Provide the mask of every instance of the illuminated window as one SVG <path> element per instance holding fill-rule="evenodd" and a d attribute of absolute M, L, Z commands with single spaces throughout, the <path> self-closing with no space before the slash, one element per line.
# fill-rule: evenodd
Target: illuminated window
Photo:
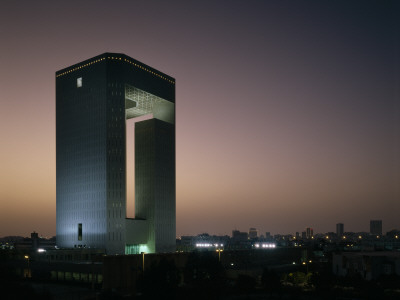
<path fill-rule="evenodd" d="M 78 240 L 81 241 L 82 241 L 82 223 L 79 223 L 78 226 Z"/>
<path fill-rule="evenodd" d="M 77 88 L 82 87 L 82 77 L 78 78 L 77 79 L 77 87 L 79 87 Z"/>

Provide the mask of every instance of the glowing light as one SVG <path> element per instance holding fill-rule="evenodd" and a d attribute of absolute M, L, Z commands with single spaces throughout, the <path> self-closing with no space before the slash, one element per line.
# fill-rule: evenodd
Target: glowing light
<path fill-rule="evenodd" d="M 266 248 L 276 248 L 276 244 L 270 243 L 264 243 L 260 244 L 258 243 L 254 245 L 256 248 L 260 248 L 260 247 L 265 249 Z"/>
<path fill-rule="evenodd" d="M 199 247 L 203 248 L 208 247 L 212 247 L 213 245 L 209 243 L 199 243 L 195 245 L 197 246 L 195 247 Z"/>
<path fill-rule="evenodd" d="M 213 244 L 209 242 L 204 242 L 206 243 L 196 243 L 195 246 L 199 248 L 204 248 L 215 247 L 215 248 L 219 247 L 223 247 L 223 244 L 219 244 L 217 243 Z"/>
<path fill-rule="evenodd" d="M 42 248 L 39 248 L 37 251 L 40 253 L 46 252 L 46 250 Z"/>

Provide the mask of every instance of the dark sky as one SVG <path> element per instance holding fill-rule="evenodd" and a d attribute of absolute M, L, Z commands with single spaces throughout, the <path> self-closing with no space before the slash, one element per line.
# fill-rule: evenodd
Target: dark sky
<path fill-rule="evenodd" d="M 400 5 L 394 1 L 60 1 L 5 1 L 0 6 L 0 235 L 27 235 L 34 230 L 44 235 L 55 235 L 55 71 L 105 52 L 124 53 L 176 78 L 177 114 L 177 235 L 202 233 L 229 234 L 233 228 L 245 231 L 254 226 L 261 233 L 294 233 L 310 226 L 317 232 L 334 231 L 336 222 L 345 223 L 345 231 L 369 231 L 369 219 L 383 219 L 383 230 L 400 229 L 400 162 L 399 27 Z M 132 216 L 133 193 L 130 188 L 129 209 Z"/>

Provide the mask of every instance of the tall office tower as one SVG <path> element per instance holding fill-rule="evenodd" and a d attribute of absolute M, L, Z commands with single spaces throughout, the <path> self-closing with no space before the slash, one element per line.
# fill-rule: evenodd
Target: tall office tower
<path fill-rule="evenodd" d="M 307 239 L 311 239 L 313 236 L 313 229 L 311 228 L 306 228 L 306 237 Z"/>
<path fill-rule="evenodd" d="M 370 234 L 375 235 L 382 235 L 382 220 L 370 220 Z"/>
<path fill-rule="evenodd" d="M 337 223 L 336 226 L 336 233 L 338 237 L 342 237 L 344 232 L 344 224 L 342 223 Z"/>
<path fill-rule="evenodd" d="M 175 79 L 123 54 L 105 53 L 56 72 L 56 170 L 57 202 L 56 210 L 57 224 L 57 246 L 65 248 L 75 248 L 87 247 L 103 249 L 109 254 L 115 254 L 149 252 L 175 252 L 176 214 L 175 201 Z M 134 154 L 126 153 L 126 120 L 152 114 L 152 119 L 135 123 L 135 182 L 130 184 L 135 184 L 135 219 L 126 219 L 126 156 Z"/>

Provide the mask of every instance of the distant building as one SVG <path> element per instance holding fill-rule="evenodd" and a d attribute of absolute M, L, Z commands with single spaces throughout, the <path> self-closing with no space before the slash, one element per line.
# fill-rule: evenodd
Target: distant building
<path fill-rule="evenodd" d="M 233 230 L 232 233 L 232 239 L 234 242 L 238 242 L 247 241 L 248 239 L 248 233 L 246 232 L 241 232 L 237 230 Z"/>
<path fill-rule="evenodd" d="M 344 225 L 343 223 L 339 223 L 337 224 L 336 225 L 336 233 L 338 237 L 344 236 L 343 235 L 344 231 Z"/>
<path fill-rule="evenodd" d="M 249 239 L 256 239 L 258 237 L 258 233 L 256 228 L 250 228 L 249 231 Z"/>
<path fill-rule="evenodd" d="M 307 239 L 311 239 L 313 236 L 313 229 L 308 227 L 307 229 L 306 227 L 306 237 Z"/>
<path fill-rule="evenodd" d="M 307 237 L 306 233 L 304 230 L 301 234 L 301 238 L 304 239 L 308 238 Z"/>
<path fill-rule="evenodd" d="M 296 239 L 299 239 L 300 238 L 300 234 L 301 233 L 297 232 L 295 234 Z"/>
<path fill-rule="evenodd" d="M 265 235 L 265 239 L 271 239 L 271 233 L 270 232 L 266 232 Z"/>
<path fill-rule="evenodd" d="M 14 245 L 16 250 L 36 251 L 39 249 L 48 250 L 50 249 L 54 249 L 56 244 L 55 241 L 55 237 L 48 239 L 40 237 L 39 237 L 38 233 L 34 232 L 33 231 L 30 238 L 25 238 L 22 240 L 15 243 Z"/>
<path fill-rule="evenodd" d="M 399 239 L 400 237 L 400 230 L 399 230 L 394 229 L 386 233 L 386 235 L 388 238 L 392 238 Z"/>
<path fill-rule="evenodd" d="M 375 235 L 382 235 L 382 220 L 371 220 L 370 223 L 370 234 Z"/>

